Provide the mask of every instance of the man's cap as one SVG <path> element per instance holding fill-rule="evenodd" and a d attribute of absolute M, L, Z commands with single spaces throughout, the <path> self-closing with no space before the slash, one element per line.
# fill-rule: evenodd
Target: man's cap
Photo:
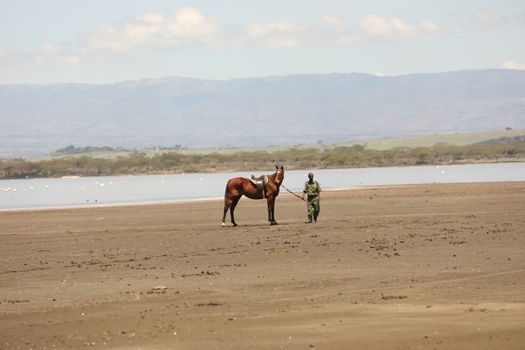
<path fill-rule="evenodd" d="M 309 177 L 313 177 L 314 176 L 313 173 L 309 173 L 308 176 Z"/>

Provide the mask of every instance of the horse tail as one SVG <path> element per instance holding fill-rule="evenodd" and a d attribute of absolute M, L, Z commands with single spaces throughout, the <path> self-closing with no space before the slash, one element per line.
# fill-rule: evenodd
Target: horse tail
<path fill-rule="evenodd" d="M 224 199 L 225 201 L 227 200 L 229 185 L 232 180 L 233 179 L 229 179 L 227 182 L 225 189 Z"/>
<path fill-rule="evenodd" d="M 230 180 L 228 180 L 226 184 L 224 196 L 224 198 L 225 200 L 228 192 L 228 187 Z"/>

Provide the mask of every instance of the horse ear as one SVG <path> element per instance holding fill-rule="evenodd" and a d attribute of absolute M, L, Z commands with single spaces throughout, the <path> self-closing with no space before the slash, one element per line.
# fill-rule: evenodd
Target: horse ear
<path fill-rule="evenodd" d="M 276 165 L 275 164 L 276 169 L 278 169 L 280 168 Z"/>
<path fill-rule="evenodd" d="M 281 170 L 284 170 L 284 166 L 282 164 L 281 166 Z"/>

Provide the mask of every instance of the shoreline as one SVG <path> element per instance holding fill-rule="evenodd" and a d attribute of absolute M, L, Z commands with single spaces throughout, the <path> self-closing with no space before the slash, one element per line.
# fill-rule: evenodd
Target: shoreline
<path fill-rule="evenodd" d="M 223 201 L 223 196 L 218 197 L 213 197 L 192 198 L 182 199 L 136 202 L 96 204 L 82 204 L 70 206 L 23 207 L 19 208 L 0 208 L 0 213 L 33 212 L 66 210 L 108 208 L 132 207 L 151 206 L 174 205 L 204 202 Z M 375 185 L 367 185 L 335 188 L 323 190 L 323 192 L 339 192 L 365 190 L 387 188 L 396 188 L 433 185 L 458 185 L 481 184 L 517 183 L 525 181 L 525 180 L 515 180 L 513 181 L 493 181 L 471 182 L 454 182 L 399 184 Z M 293 197 L 293 195 L 282 189 L 278 197 L 288 196 Z M 293 192 L 299 194 L 302 192 Z"/>
<path fill-rule="evenodd" d="M 152 201 L 140 202 L 118 203 L 96 204 L 86 204 L 70 206 L 59 206 L 39 207 L 17 208 L 0 208 L 0 213 L 5 212 L 13 212 L 36 211 L 70 210 L 81 209 L 111 208 L 128 207 L 152 206 L 161 205 L 166 205 L 179 204 L 199 202 L 208 202 L 222 199 L 222 197 L 206 197 L 204 198 L 188 199 L 172 200 Z"/>

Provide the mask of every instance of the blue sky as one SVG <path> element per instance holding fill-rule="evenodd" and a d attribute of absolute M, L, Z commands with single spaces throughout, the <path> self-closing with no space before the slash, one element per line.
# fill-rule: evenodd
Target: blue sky
<path fill-rule="evenodd" d="M 354 1 L 330 0 L 301 1 L 297 0 L 236 1 L 100 0 L 78 1 L 72 0 L 0 0 L 0 84 L 81 82 L 90 83 L 107 83 L 131 80 L 177 76 L 211 79 L 225 79 L 308 73 L 346 73 L 353 72 L 388 75 L 494 68 L 525 69 L 525 1 L 447 0 Z"/>

